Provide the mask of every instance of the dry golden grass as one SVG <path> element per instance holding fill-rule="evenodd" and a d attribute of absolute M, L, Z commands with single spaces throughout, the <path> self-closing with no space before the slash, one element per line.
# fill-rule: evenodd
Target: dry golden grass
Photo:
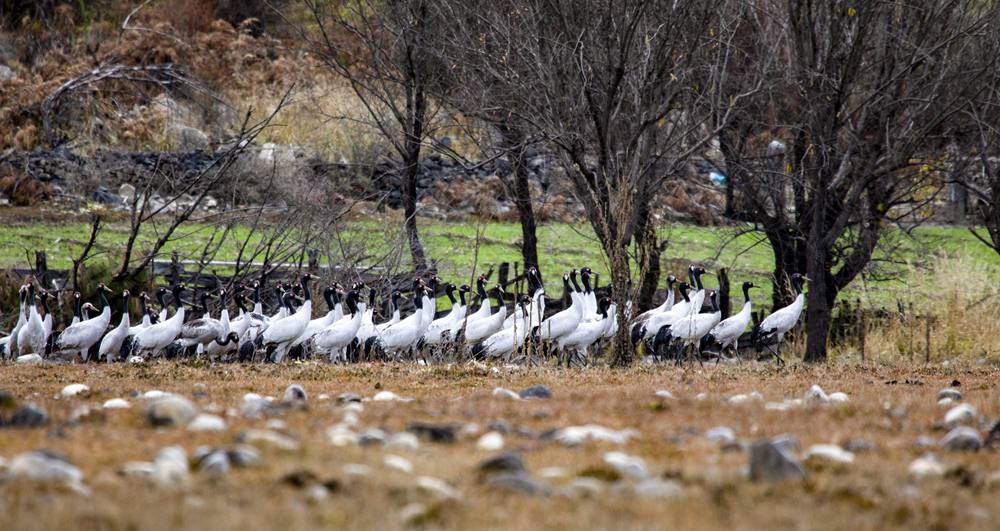
<path fill-rule="evenodd" d="M 935 367 L 830 365 L 823 368 L 793 364 L 782 370 L 766 365 L 676 368 L 671 366 L 555 371 L 548 369 L 491 370 L 472 366 L 427 367 L 380 365 L 197 366 L 164 362 L 141 366 L 1 367 L 0 388 L 45 406 L 54 420 L 46 429 L 0 431 L 0 454 L 9 459 L 22 451 L 46 447 L 63 453 L 84 470 L 90 497 L 55 487 L 12 482 L 0 483 L 0 529 L 226 529 L 401 528 L 400 509 L 413 502 L 427 503 L 426 527 L 459 529 L 508 528 L 796 528 L 990 528 L 1000 512 L 1000 499 L 987 478 L 1000 468 L 1000 455 L 992 451 L 942 456 L 961 472 L 949 477 L 917 481 L 908 476 L 907 466 L 923 452 L 913 447 L 918 436 L 942 437 L 933 427 L 945 414 L 934 395 L 956 378 L 966 399 L 991 418 L 1000 402 L 996 368 L 987 366 Z M 324 433 L 343 416 L 335 401 L 318 401 L 317 395 L 352 392 L 372 397 L 380 388 L 417 399 L 412 402 L 366 402 L 360 425 L 401 431 L 410 421 L 485 425 L 496 418 L 537 432 L 593 422 L 614 428 L 636 427 L 642 435 L 624 446 L 590 443 L 580 448 L 564 448 L 555 443 L 508 434 L 507 449 L 521 450 L 530 471 L 563 466 L 572 477 L 588 469 L 606 471 L 601 455 L 616 449 L 645 459 L 651 473 L 678 479 L 686 491 L 679 499 L 656 500 L 611 490 L 598 496 L 536 498 L 491 490 L 477 482 L 476 465 L 490 454 L 476 451 L 474 436 L 450 445 L 424 443 L 414 452 L 330 445 Z M 296 453 L 263 448 L 264 467 L 234 470 L 220 479 L 196 473 L 187 491 L 163 491 L 116 473 L 127 460 L 150 460 L 164 445 L 179 444 L 191 452 L 199 445 L 230 445 L 241 430 L 263 426 L 265 421 L 228 418 L 229 430 L 216 434 L 192 434 L 180 429 L 155 429 L 145 426 L 138 399 L 128 411 L 111 411 L 75 426 L 64 424 L 75 407 L 154 388 L 191 395 L 194 382 L 207 383 L 209 396 L 196 402 L 237 408 L 243 394 L 250 391 L 279 396 L 290 382 L 301 383 L 310 394 L 310 410 L 286 413 L 287 430 L 304 444 Z M 878 445 L 845 470 L 811 470 L 808 480 L 774 484 L 754 484 L 745 479 L 746 452 L 723 452 L 699 434 L 717 425 L 731 425 L 746 442 L 789 432 L 800 438 L 803 446 L 865 438 Z M 847 406 L 814 410 L 768 411 L 761 404 L 738 406 L 723 403 L 725 396 L 758 390 L 770 401 L 801 396 L 813 383 L 851 395 Z M 416 475 L 430 475 L 447 481 L 461 492 L 460 500 L 440 501 L 415 487 L 415 477 L 385 468 L 382 457 L 395 451 L 413 462 Z M 337 479 L 342 486 L 324 502 L 310 502 L 305 491 L 283 483 L 280 478 L 295 470 L 310 470 L 322 479 Z M 537 383 L 549 384 L 555 395 L 552 400 L 515 402 L 490 395 L 496 386 L 518 389 Z M 94 392 L 87 398 L 57 399 L 61 387 L 74 382 L 87 383 Z M 373 474 L 362 478 L 344 476 L 343 464 L 367 463 Z M 662 401 L 653 396 L 657 389 L 670 389 L 678 399 Z M 906 409 L 905 418 L 888 416 L 885 404 Z M 704 391 L 710 398 L 700 402 L 693 397 Z M 921 380 L 921 385 L 885 383 Z"/>

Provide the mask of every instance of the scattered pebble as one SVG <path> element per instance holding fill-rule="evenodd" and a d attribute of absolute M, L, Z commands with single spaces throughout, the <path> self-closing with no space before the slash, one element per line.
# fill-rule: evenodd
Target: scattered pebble
<path fill-rule="evenodd" d="M 147 408 L 146 413 L 147 420 L 154 426 L 178 426 L 188 424 L 198 414 L 194 404 L 185 398 L 175 395 L 171 395 L 156 400 Z"/>
<path fill-rule="evenodd" d="M 725 399 L 728 404 L 738 405 L 759 402 L 763 402 L 764 398 L 762 394 L 756 391 L 754 391 L 748 394 L 737 394 Z"/>
<path fill-rule="evenodd" d="M 493 396 L 500 398 L 507 398 L 515 400 L 521 400 L 521 396 L 515 392 L 505 388 L 498 387 L 493 390 Z"/>
<path fill-rule="evenodd" d="M 160 390 L 148 390 L 139 397 L 145 400 L 155 400 L 166 397 L 172 395 L 169 393 L 167 393 Z"/>
<path fill-rule="evenodd" d="M 33 403 L 28 403 L 15 411 L 11 417 L 4 426 L 19 428 L 32 428 L 46 425 L 49 421 L 49 417 L 45 409 Z"/>
<path fill-rule="evenodd" d="M 958 426 L 949 431 L 940 442 L 940 446 L 951 451 L 978 451 L 982 446 L 982 440 L 979 433 L 976 429 L 965 426 Z"/>
<path fill-rule="evenodd" d="M 817 385 L 813 385 L 805 394 L 802 399 L 804 404 L 808 407 L 816 407 L 826 405 L 830 403 L 830 397 L 825 393 L 821 387 Z"/>
<path fill-rule="evenodd" d="M 227 452 L 220 450 L 214 450 L 197 460 L 199 470 L 206 473 L 214 475 L 223 475 L 229 472 L 231 465 Z"/>
<path fill-rule="evenodd" d="M 374 401 L 395 401 L 410 402 L 414 400 L 411 398 L 405 398 L 398 395 L 390 391 L 381 391 L 375 395 L 372 399 Z"/>
<path fill-rule="evenodd" d="M 114 398 L 105 401 L 102 406 L 102 408 L 107 409 L 127 409 L 131 407 L 131 404 L 127 400 L 120 398 Z"/>
<path fill-rule="evenodd" d="M 670 391 L 666 390 L 658 390 L 655 392 L 655 396 L 659 398 L 668 399 L 672 400 L 676 398 L 675 397 Z"/>
<path fill-rule="evenodd" d="M 17 364 L 44 364 L 45 362 L 41 355 L 37 354 L 28 354 L 19 356 L 15 359 Z"/>
<path fill-rule="evenodd" d="M 300 446 L 299 442 L 289 436 L 270 430 L 265 430 L 251 429 L 240 434 L 237 438 L 237 442 L 249 444 L 269 446 L 279 449 L 289 451 L 297 451 Z"/>
<path fill-rule="evenodd" d="M 392 454 L 384 455 L 383 462 L 387 467 L 409 474 L 413 472 L 413 464 L 408 460 L 400 456 Z"/>
<path fill-rule="evenodd" d="M 525 472 L 526 468 L 522 459 L 519 454 L 507 452 L 488 459 L 480 463 L 478 467 L 479 471 L 484 474 L 491 474 L 501 472 Z"/>
<path fill-rule="evenodd" d="M 75 383 L 64 386 L 60 393 L 64 397 L 73 397 L 79 395 L 87 396 L 90 392 L 89 386 L 79 383 Z"/>
<path fill-rule="evenodd" d="M 256 393 L 247 393 L 243 396 L 240 410 L 242 415 L 247 418 L 258 418 L 264 415 L 269 410 L 271 406 L 270 402 L 260 395 Z"/>
<path fill-rule="evenodd" d="M 570 474 L 568 470 L 564 468 L 560 467 L 547 467 L 540 470 L 538 474 L 541 477 L 547 479 L 556 479 L 568 477 Z"/>
<path fill-rule="evenodd" d="M 370 475 L 371 471 L 370 467 L 363 464 L 350 463 L 343 465 L 342 470 L 345 475 L 351 476 L 355 476 L 364 477 Z"/>
<path fill-rule="evenodd" d="M 831 444 L 817 444 L 810 447 L 806 453 L 805 461 L 810 462 L 824 462 L 842 464 L 850 464 L 854 462 L 855 456 L 852 452 L 846 450 L 837 445 Z"/>
<path fill-rule="evenodd" d="M 704 435 L 708 440 L 719 444 L 723 446 L 730 446 L 737 443 L 737 437 L 735 431 L 731 428 L 727 426 L 719 426 L 706 431 Z"/>
<path fill-rule="evenodd" d="M 938 400 L 938 402 L 937 402 L 939 406 L 950 406 L 956 403 L 957 402 L 953 399 L 949 397 L 945 397 Z"/>
<path fill-rule="evenodd" d="M 418 449 L 420 444 L 417 436 L 409 432 L 400 432 L 394 434 L 387 439 L 386 446 L 393 449 L 404 449 L 414 451 Z"/>
<path fill-rule="evenodd" d="M 939 459 L 935 454 L 928 453 L 912 462 L 909 467 L 909 474 L 917 478 L 936 477 L 942 476 L 946 473 L 947 468 Z"/>
<path fill-rule="evenodd" d="M 452 425 L 435 425 L 417 422 L 411 423 L 407 426 L 407 431 L 423 439 L 433 443 L 453 443 L 457 441 L 456 432 L 456 427 Z"/>
<path fill-rule="evenodd" d="M 841 404 L 845 403 L 849 401 L 849 397 L 846 393 L 840 392 L 834 392 L 829 395 L 829 399 L 830 403 L 835 404 Z"/>
<path fill-rule="evenodd" d="M 961 401 L 963 397 L 961 392 L 954 388 L 948 387 L 950 388 L 945 388 L 939 391 L 937 395 L 938 400 L 949 399 L 956 402 Z"/>
<path fill-rule="evenodd" d="M 262 464 L 263 460 L 258 450 L 252 446 L 246 445 L 238 445 L 226 452 L 232 465 L 238 468 L 244 468 L 258 466 Z"/>
<path fill-rule="evenodd" d="M 216 415 L 208 414 L 199 414 L 188 424 L 187 429 L 194 432 L 220 432 L 225 430 L 227 426 L 224 419 Z"/>
<path fill-rule="evenodd" d="M 550 487 L 546 484 L 534 478 L 525 472 L 522 471 L 518 472 L 501 472 L 489 475 L 484 482 L 488 485 L 495 488 L 517 492 L 531 496 L 549 496 L 552 492 Z"/>
<path fill-rule="evenodd" d="M 530 398 L 537 398 L 548 399 L 553 397 L 551 390 L 547 386 L 541 384 L 526 388 L 519 393 L 520 397 L 525 399 Z"/>
<path fill-rule="evenodd" d="M 434 477 L 426 476 L 421 476 L 416 479 L 416 485 L 420 488 L 444 499 L 456 499 L 460 498 L 459 492 L 453 487 L 443 480 Z"/>
<path fill-rule="evenodd" d="M 637 479 L 642 479 L 648 477 L 648 471 L 643 459 L 620 452 L 608 452 L 603 455 L 604 461 L 621 473 Z"/>
<path fill-rule="evenodd" d="M 574 497 L 588 495 L 595 495 L 604 491 L 605 487 L 605 483 L 597 478 L 591 477 L 577 477 L 568 483 L 560 492 L 564 495 Z"/>
<path fill-rule="evenodd" d="M 695 399 L 698 401 L 704 401 L 708 399 L 709 397 L 708 393 L 703 392 L 696 394 Z"/>
<path fill-rule="evenodd" d="M 871 441 L 866 439 L 855 438 L 849 440 L 843 444 L 843 448 L 849 452 L 860 453 L 871 451 L 876 448 L 875 444 Z"/>
<path fill-rule="evenodd" d="M 385 443 L 387 435 L 383 430 L 376 428 L 372 428 L 361 433 L 358 437 L 357 443 L 362 446 L 370 446 L 381 445 Z"/>
<path fill-rule="evenodd" d="M 7 468 L 7 474 L 12 477 L 44 482 L 62 483 L 76 490 L 86 490 L 82 483 L 83 473 L 64 456 L 49 450 L 39 450 L 22 453 L 16 456 L 11 460 Z"/>
<path fill-rule="evenodd" d="M 344 404 L 352 402 L 362 402 L 363 398 L 362 396 L 354 393 L 349 393 L 345 392 L 338 395 L 337 400 L 336 400 L 338 404 Z"/>
<path fill-rule="evenodd" d="M 303 405 L 309 400 L 306 392 L 302 386 L 298 384 L 291 384 L 285 390 L 283 398 L 283 402 L 290 404 Z"/>
<path fill-rule="evenodd" d="M 587 441 L 606 442 L 617 444 L 626 444 L 630 438 L 638 436 L 639 432 L 632 428 L 621 430 L 615 430 L 602 426 L 594 424 L 581 426 L 572 426 L 561 429 L 555 433 L 554 438 L 556 441 L 566 446 L 578 446 Z"/>
<path fill-rule="evenodd" d="M 428 517 L 429 511 L 428 507 L 421 503 L 414 502 L 406 505 L 400 510 L 400 514 L 399 516 L 402 523 L 415 525 Z"/>
<path fill-rule="evenodd" d="M 161 449 L 157 454 L 153 462 L 153 473 L 151 478 L 154 483 L 162 487 L 171 488 L 177 488 L 185 486 L 189 481 L 189 465 L 187 455 L 184 449 L 179 446 L 169 446 Z"/>
<path fill-rule="evenodd" d="M 195 383 L 192 387 L 192 393 L 194 397 L 199 399 L 208 397 L 208 387 L 203 383 Z"/>
<path fill-rule="evenodd" d="M 359 439 L 358 435 L 352 431 L 349 427 L 343 424 L 337 424 L 327 430 L 327 437 L 330 443 L 336 446 L 346 446 L 356 444 L 358 443 Z"/>
<path fill-rule="evenodd" d="M 683 489 L 679 482 L 672 480 L 666 480 L 658 478 L 649 478 L 636 483 L 633 488 L 636 494 L 648 498 L 669 498 L 676 497 L 683 494 Z"/>
<path fill-rule="evenodd" d="M 972 423 L 975 419 L 977 414 L 976 408 L 967 403 L 963 403 L 954 407 L 947 412 L 944 418 L 945 425 L 950 428 L 962 424 Z"/>
<path fill-rule="evenodd" d="M 503 449 L 505 443 L 503 435 L 494 431 L 490 431 L 481 436 L 476 443 L 477 450 L 484 451 L 498 451 Z"/>
<path fill-rule="evenodd" d="M 769 440 L 765 440 L 752 444 L 750 451 L 749 476 L 752 481 L 777 481 L 791 479 L 801 479 L 805 477 L 805 471 L 787 449 L 786 445 Z"/>

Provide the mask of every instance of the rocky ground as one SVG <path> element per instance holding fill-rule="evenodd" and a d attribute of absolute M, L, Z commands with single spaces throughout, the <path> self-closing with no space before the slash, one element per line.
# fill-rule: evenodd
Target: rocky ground
<path fill-rule="evenodd" d="M 991 528 L 1000 512 L 1000 456 L 993 448 L 998 399 L 995 367 L 874 368 L 747 365 L 699 368 L 639 367 L 627 371 L 383 365 L 198 366 L 163 362 L 136 366 L 7 366 L 1 367 L 0 528 L 154 529 L 393 528 L 420 526 L 455 528 L 633 528 L 659 526 L 687 528 Z"/>

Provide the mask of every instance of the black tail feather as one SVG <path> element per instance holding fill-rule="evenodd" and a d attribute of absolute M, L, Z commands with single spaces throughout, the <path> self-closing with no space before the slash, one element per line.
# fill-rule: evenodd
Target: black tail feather
<path fill-rule="evenodd" d="M 631 340 L 633 347 L 637 346 L 645 334 L 646 331 L 643 323 L 637 323 L 632 327 L 631 334 Z"/>

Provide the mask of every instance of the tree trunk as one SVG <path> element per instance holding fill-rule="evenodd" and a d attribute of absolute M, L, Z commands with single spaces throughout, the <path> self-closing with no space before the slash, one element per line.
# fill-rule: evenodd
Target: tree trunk
<path fill-rule="evenodd" d="M 423 272 L 427 270 L 427 264 L 424 252 L 418 233 L 416 216 L 417 198 L 417 177 L 419 166 L 419 156 L 420 146 L 418 142 L 412 142 L 416 146 L 409 149 L 404 171 L 403 194 L 402 200 L 404 208 L 404 226 L 410 249 L 414 271 Z"/>
<path fill-rule="evenodd" d="M 634 350 L 630 341 L 628 321 L 625 313 L 628 294 L 628 286 L 630 278 L 627 249 L 623 246 L 615 245 L 605 249 L 610 251 L 608 256 L 611 267 L 612 298 L 617 306 L 617 313 L 615 317 L 618 321 L 618 331 L 612 339 L 612 365 L 618 367 L 630 366 L 634 360 Z"/>
<path fill-rule="evenodd" d="M 660 279 L 660 263 L 662 251 L 659 245 L 653 220 L 647 213 L 644 217 L 640 227 L 635 236 L 639 274 L 639 281 L 635 304 L 639 312 L 644 311 L 653 306 L 652 302 Z"/>
<path fill-rule="evenodd" d="M 529 183 L 529 171 L 524 159 L 524 147 L 518 147 L 513 157 L 514 169 L 513 200 L 518 211 L 522 232 L 522 242 L 521 249 L 525 272 L 530 267 L 534 267 L 539 270 L 539 278 L 541 278 L 541 272 L 539 266 L 536 229 L 537 224 L 531 201 L 531 193 Z"/>
<path fill-rule="evenodd" d="M 799 265 L 800 259 L 797 255 L 795 242 L 790 232 L 779 230 L 772 231 L 768 229 L 766 233 L 774 255 L 774 260 L 772 302 L 772 311 L 776 310 L 789 304 L 795 296 L 789 296 L 792 292 L 789 280 L 792 274 L 804 270 Z"/>

